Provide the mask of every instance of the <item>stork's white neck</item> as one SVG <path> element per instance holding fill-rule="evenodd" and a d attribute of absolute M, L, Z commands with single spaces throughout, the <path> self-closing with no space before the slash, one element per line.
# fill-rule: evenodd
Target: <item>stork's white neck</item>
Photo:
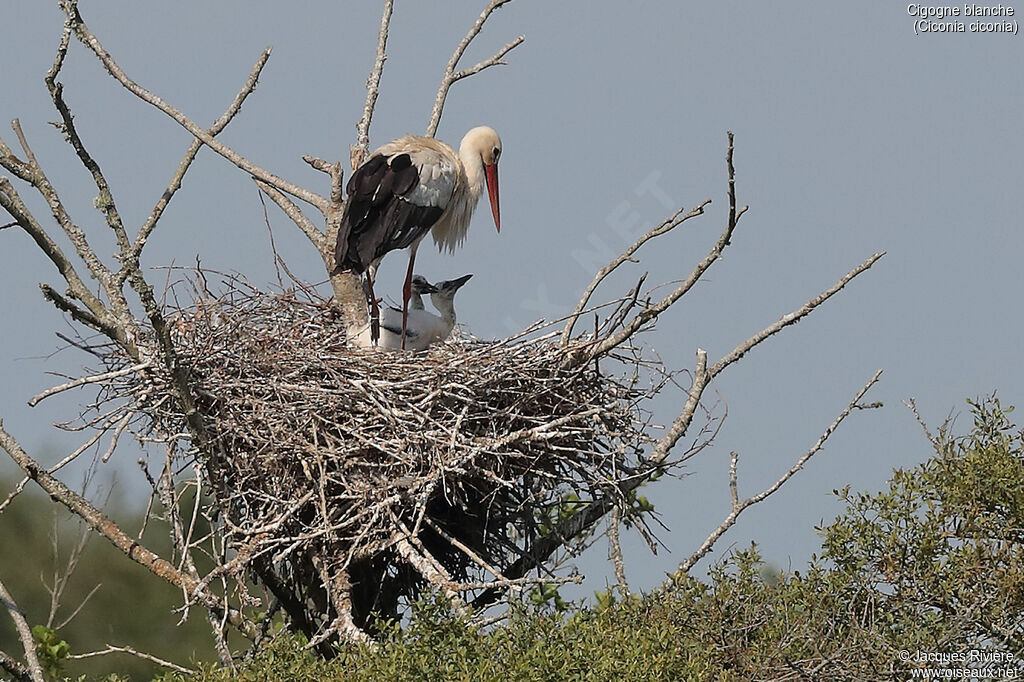
<path fill-rule="evenodd" d="M 468 208 L 471 213 L 474 209 L 485 187 L 485 173 L 483 161 L 478 150 L 472 145 L 470 136 L 468 135 L 462 139 L 459 152 L 459 157 L 464 169 L 468 182 Z"/>
<path fill-rule="evenodd" d="M 454 326 L 456 322 L 456 314 L 452 297 L 435 294 L 431 294 L 431 302 L 440 314 L 441 318 L 444 322 L 450 331 Z"/>

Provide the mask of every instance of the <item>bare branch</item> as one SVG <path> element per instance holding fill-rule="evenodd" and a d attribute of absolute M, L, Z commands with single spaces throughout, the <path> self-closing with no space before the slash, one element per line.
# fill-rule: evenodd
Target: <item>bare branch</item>
<path fill-rule="evenodd" d="M 108 644 L 106 648 L 102 650 L 80 654 L 69 655 L 68 659 L 83 659 L 106 655 L 114 653 L 122 653 L 131 655 L 146 660 L 153 662 L 163 667 L 168 668 L 189 675 L 195 675 L 198 671 L 181 666 L 172 662 L 161 659 L 153 655 L 139 651 L 129 646 L 116 646 Z"/>
<path fill-rule="evenodd" d="M 357 134 L 357 144 L 350 148 L 351 167 L 354 171 L 362 162 L 369 150 L 369 130 L 378 95 L 379 85 L 384 65 L 387 58 L 386 53 L 389 25 L 393 9 L 393 0 L 385 0 L 378 38 L 375 62 L 367 81 L 367 97 L 362 116 L 356 126 Z"/>
<path fill-rule="evenodd" d="M 86 264 L 90 273 L 102 286 L 118 325 L 129 334 L 133 333 L 134 321 L 123 293 L 114 280 L 111 271 L 103 264 L 98 255 L 89 244 L 83 229 L 72 220 L 56 190 L 46 175 L 29 146 L 18 119 L 13 119 L 12 126 L 27 156 L 31 173 L 30 184 L 37 189 L 48 205 L 54 218 L 63 230 L 74 247 L 80 259 Z M 101 196 L 100 200 L 105 202 L 108 197 Z"/>
<path fill-rule="evenodd" d="M 0 581 L 0 600 L 12 618 L 24 651 L 27 664 L 28 671 L 33 682 L 46 682 L 37 656 L 33 635 L 23 613 L 18 606 L 2 581 Z"/>
<path fill-rule="evenodd" d="M 326 214 L 329 204 L 327 199 L 313 192 L 285 180 L 263 169 L 220 142 L 176 108 L 130 79 L 114 60 L 87 26 L 81 16 L 74 0 L 60 0 L 61 9 L 71 18 L 72 27 L 80 41 L 94 52 L 108 72 L 112 76 L 134 95 L 155 107 L 173 119 L 195 137 L 229 161 L 244 171 L 310 204 Z"/>
<path fill-rule="evenodd" d="M 174 566 L 130 537 L 115 523 L 104 515 L 84 498 L 76 493 L 50 474 L 25 452 L 11 434 L 4 429 L 0 419 L 0 445 L 24 471 L 53 498 L 61 503 L 133 560 L 168 582 L 186 590 L 210 610 L 226 617 L 245 637 L 254 638 L 258 632 L 257 627 L 236 609 L 227 609 L 217 596 L 204 589 L 199 589 L 198 583 L 191 577 L 176 570 Z"/>
<path fill-rule="evenodd" d="M 56 81 L 66 55 L 72 30 L 70 17 L 67 16 L 55 59 L 51 68 L 44 79 L 55 107 L 60 115 L 63 123 L 57 125 L 65 135 L 67 140 L 72 146 L 83 165 L 91 174 L 98 191 L 98 195 L 95 202 L 98 208 L 103 211 L 108 225 L 114 232 L 119 251 L 123 258 L 129 249 L 127 233 L 116 206 L 108 184 L 98 164 L 85 147 L 75 127 L 73 115 L 63 97 L 63 84 Z"/>
<path fill-rule="evenodd" d="M 29 671 L 29 669 L 5 652 L 0 651 L 0 667 L 12 675 L 20 682 L 33 682 L 34 678 Z"/>
<path fill-rule="evenodd" d="M 193 139 L 169 184 L 154 207 L 146 221 L 140 229 L 128 254 L 122 260 L 122 269 L 118 276 L 119 281 L 123 282 L 133 269 L 137 269 L 140 255 L 149 237 L 170 201 L 181 186 L 184 177 L 202 146 L 202 141 Z M 267 47 L 254 65 L 247 80 L 227 110 L 206 132 L 212 137 L 218 135 L 238 113 L 247 97 L 255 90 L 259 77 L 271 54 L 271 48 Z"/>
<path fill-rule="evenodd" d="M 621 521 L 621 513 L 617 507 L 612 509 L 611 517 L 608 528 L 607 534 L 609 541 L 610 556 L 613 564 L 614 573 L 621 595 L 626 595 L 630 592 L 625 574 L 624 563 L 619 533 L 619 528 Z"/>
<path fill-rule="evenodd" d="M 110 379 L 128 375 L 147 368 L 151 366 L 151 362 L 147 361 L 139 364 L 126 367 L 115 371 L 82 377 L 46 390 L 35 396 L 28 401 L 29 406 L 33 407 L 44 399 L 58 393 L 91 383 L 103 382 Z"/>
<path fill-rule="evenodd" d="M 731 352 L 716 363 L 710 370 L 711 377 L 715 377 L 723 370 L 743 357 L 749 350 L 783 329 L 798 322 L 827 300 L 837 293 L 856 277 L 871 267 L 884 256 L 886 252 L 881 252 L 873 255 L 847 273 L 833 286 L 805 304 L 800 308 L 780 318 L 777 322 L 761 331 L 738 346 Z"/>
<path fill-rule="evenodd" d="M 328 270 L 332 270 L 334 266 L 334 250 L 328 244 L 326 236 L 305 216 L 297 205 L 283 193 L 278 190 L 273 186 L 258 179 L 254 178 L 257 185 L 265 194 L 271 198 L 300 229 L 309 239 L 320 254 Z"/>
<path fill-rule="evenodd" d="M 879 379 L 882 373 L 880 368 L 869 381 L 826 429 L 813 446 L 798 459 L 795 464 L 772 485 L 759 493 L 740 502 L 737 490 L 737 467 L 738 455 L 734 451 L 731 455 L 730 473 L 730 488 L 732 499 L 732 510 L 722 522 L 692 555 L 680 564 L 676 571 L 669 577 L 666 586 L 680 579 L 701 559 L 709 553 L 719 538 L 736 523 L 737 519 L 744 510 L 764 500 L 779 489 L 809 461 L 820 450 L 831 435 L 855 408 L 860 407 L 859 402 L 867 392 Z"/>
<path fill-rule="evenodd" d="M 343 169 L 340 162 L 330 163 L 322 159 L 308 155 L 303 155 L 303 160 L 315 169 L 328 174 L 331 178 L 331 191 L 330 200 L 333 205 L 340 205 L 343 200 Z"/>
<path fill-rule="evenodd" d="M 57 292 L 54 288 L 47 284 L 40 284 L 39 287 L 45 300 L 51 302 L 57 309 L 67 313 L 75 320 L 98 331 L 112 338 L 117 338 L 119 331 L 116 327 L 104 324 L 89 311 L 81 308 Z"/>
<path fill-rule="evenodd" d="M 735 186 L 735 170 L 733 162 L 734 148 L 734 135 L 732 131 L 727 132 L 728 143 L 726 160 L 727 164 L 729 211 L 728 224 L 734 228 L 740 216 L 748 209 L 747 205 L 737 210 Z"/>
<path fill-rule="evenodd" d="M 568 345 L 575 324 L 578 318 L 584 311 L 593 293 L 604 279 L 612 272 L 624 263 L 631 260 L 632 255 L 649 240 L 667 233 L 682 223 L 704 213 L 704 208 L 712 201 L 708 199 L 684 214 L 684 208 L 680 208 L 671 216 L 639 238 L 616 258 L 600 270 L 586 289 L 566 324 L 562 333 L 561 342 L 563 346 Z"/>
<path fill-rule="evenodd" d="M 124 331 L 116 325 L 106 307 L 91 291 L 81 279 L 71 263 L 57 244 L 50 237 L 28 209 L 15 189 L 7 178 L 0 176 L 0 205 L 16 220 L 18 225 L 33 239 L 43 252 L 52 262 L 68 284 L 72 296 L 84 304 L 92 315 L 91 320 L 83 314 L 80 320 L 101 331 L 110 338 L 124 344 L 130 345 L 130 341 Z M 65 311 L 74 314 L 72 304 L 61 305 L 55 296 L 52 301 Z M 0 140 L 0 154 L 6 146 Z M 44 288 L 44 296 L 48 292 Z"/>
<path fill-rule="evenodd" d="M 434 137 L 440 122 L 444 105 L 449 89 L 454 82 L 493 65 L 503 63 L 500 59 L 512 49 L 524 41 L 525 37 L 521 36 L 504 47 L 489 59 L 463 72 L 456 73 L 456 69 L 465 51 L 474 38 L 478 35 L 484 24 L 495 10 L 512 0 L 491 0 L 466 35 L 456 48 L 445 68 L 441 83 L 436 96 L 426 133 L 426 137 Z"/>
<path fill-rule="evenodd" d="M 515 39 L 508 43 L 497 52 L 489 58 L 478 63 L 472 67 L 465 69 L 459 71 L 452 76 L 452 83 L 475 74 L 487 68 L 497 65 L 508 65 L 502 58 L 510 51 L 525 41 L 525 35 L 520 35 Z"/>

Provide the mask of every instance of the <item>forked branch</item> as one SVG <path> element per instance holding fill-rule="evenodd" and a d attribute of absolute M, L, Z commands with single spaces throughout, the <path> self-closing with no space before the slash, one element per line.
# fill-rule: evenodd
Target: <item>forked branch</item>
<path fill-rule="evenodd" d="M 831 435 L 855 408 L 877 408 L 881 404 L 861 405 L 860 401 L 881 376 L 883 370 L 879 369 L 869 381 L 856 395 L 833 422 L 829 425 L 813 446 L 798 459 L 795 464 L 772 485 L 755 495 L 740 501 L 738 493 L 738 454 L 732 451 L 729 474 L 732 509 L 718 527 L 713 530 L 697 550 L 680 565 L 664 584 L 665 588 L 678 581 L 693 568 L 696 563 L 710 552 L 717 540 L 730 528 L 735 524 L 739 516 L 748 508 L 762 501 L 777 491 L 809 461 L 820 450 Z"/>
<path fill-rule="evenodd" d="M 223 616 L 244 635 L 252 640 L 258 633 L 256 626 L 237 610 L 232 608 L 225 609 L 224 602 L 215 595 L 204 589 L 190 576 L 177 570 L 172 564 L 151 551 L 129 536 L 115 523 L 104 515 L 86 499 L 73 491 L 39 465 L 37 461 L 28 455 L 10 433 L 6 431 L 0 420 L 0 445 L 27 475 L 34 480 L 46 493 L 66 507 L 130 558 L 163 579 L 181 588 L 204 605 L 208 610 Z"/>
<path fill-rule="evenodd" d="M 113 77 L 134 95 L 163 112 L 184 128 L 196 138 L 242 170 L 267 183 L 310 204 L 326 214 L 330 203 L 326 198 L 286 180 L 258 166 L 217 140 L 206 130 L 197 124 L 176 108 L 130 79 L 87 26 L 78 9 L 76 0 L 60 0 L 60 6 L 70 19 L 72 28 L 79 40 L 97 56 L 109 74 Z"/>
<path fill-rule="evenodd" d="M 467 69 L 460 71 L 456 71 L 458 64 L 469 45 L 481 30 L 484 24 L 495 10 L 512 0 L 491 0 L 479 16 L 464 38 L 458 45 L 445 68 L 433 107 L 430 120 L 425 133 L 427 137 L 434 137 L 438 128 L 447 96 L 451 87 L 455 82 L 495 65 L 504 64 L 503 57 L 525 40 L 525 36 L 521 35 L 503 47 L 491 57 Z"/>
<path fill-rule="evenodd" d="M 24 671 L 28 673 L 28 678 L 35 682 L 45 682 L 41 667 L 38 658 L 32 633 L 24 615 L 2 581 L 0 581 L 0 601 L 11 616 L 24 651 L 27 666 L 23 667 L 19 665 L 4 665 L 10 672 L 19 674 Z M 0 664 L 7 661 L 18 663 L 5 654 L 0 660 Z"/>
<path fill-rule="evenodd" d="M 386 48 L 390 21 L 393 10 L 393 0 L 385 0 L 378 37 L 375 61 L 366 84 L 367 90 L 367 96 L 362 116 L 356 126 L 357 132 L 357 143 L 350 148 L 351 167 L 354 171 L 362 162 L 369 150 L 370 139 L 369 131 L 379 91 L 379 85 L 386 57 Z"/>

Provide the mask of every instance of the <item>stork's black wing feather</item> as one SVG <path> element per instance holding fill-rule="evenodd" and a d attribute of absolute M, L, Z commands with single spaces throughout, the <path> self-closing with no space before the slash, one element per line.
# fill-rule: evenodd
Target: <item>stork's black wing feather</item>
<path fill-rule="evenodd" d="M 419 206 L 408 200 L 406 195 L 414 189 L 419 181 L 419 172 L 407 152 L 387 158 L 383 155 L 373 155 L 353 173 L 347 185 L 348 198 L 341 221 L 335 253 L 337 270 L 347 270 L 361 273 L 376 259 L 393 250 L 405 248 L 428 231 L 443 213 L 443 209 L 436 206 Z"/>

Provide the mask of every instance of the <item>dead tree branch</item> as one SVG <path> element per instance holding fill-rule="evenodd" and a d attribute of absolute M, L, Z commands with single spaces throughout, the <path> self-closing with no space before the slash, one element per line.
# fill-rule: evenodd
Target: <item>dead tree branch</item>
<path fill-rule="evenodd" d="M 204 144 L 247 173 L 315 207 L 326 214 L 329 204 L 327 199 L 311 191 L 294 184 L 254 164 L 244 157 L 218 141 L 209 133 L 176 108 L 130 79 L 87 26 L 79 11 L 76 0 L 61 0 L 60 7 L 70 19 L 72 28 L 79 40 L 97 56 L 109 74 L 113 77 L 135 96 L 162 111 Z"/>
<path fill-rule="evenodd" d="M 12 675 L 20 682 L 37 682 L 33 676 L 28 668 L 5 652 L 0 651 L 0 667 Z"/>
<path fill-rule="evenodd" d="M 367 96 L 362 116 L 356 126 L 357 134 L 357 143 L 350 148 L 351 169 L 355 170 L 362 162 L 368 153 L 370 144 L 369 131 L 379 91 L 379 85 L 386 57 L 386 48 L 390 21 L 393 10 L 393 0 L 385 0 L 378 37 L 375 61 L 366 84 Z"/>
<path fill-rule="evenodd" d="M 580 300 L 566 323 L 561 336 L 561 345 L 567 346 L 572 337 L 572 333 L 575 323 L 586 308 L 594 292 L 605 278 L 625 262 L 631 261 L 634 253 L 649 240 L 667 233 L 684 222 L 692 218 L 703 215 L 704 209 L 712 201 L 708 199 L 684 214 L 684 208 L 678 209 L 674 214 L 639 238 L 628 248 L 597 273 L 592 281 L 585 290 Z"/>
<path fill-rule="evenodd" d="M 464 38 L 458 45 L 446 66 L 435 100 L 430 119 L 425 135 L 429 137 L 434 137 L 440 122 L 446 98 L 451 87 L 457 81 L 479 72 L 491 66 L 505 64 L 502 58 L 525 40 L 525 36 L 521 35 L 506 45 L 491 57 L 466 70 L 455 72 L 458 64 L 469 45 L 481 30 L 484 24 L 495 10 L 512 0 L 491 0 L 479 16 Z"/>
<path fill-rule="evenodd" d="M 23 470 L 29 476 L 53 498 L 65 506 L 130 558 L 165 580 L 184 589 L 192 596 L 198 599 L 209 610 L 226 617 L 246 637 L 255 638 L 258 631 L 255 625 L 235 609 L 225 610 L 222 601 L 215 595 L 205 590 L 197 590 L 198 584 L 192 577 L 180 572 L 170 563 L 134 540 L 84 498 L 76 493 L 50 474 L 26 453 L 10 433 L 5 430 L 0 419 L 0 445 Z"/>
<path fill-rule="evenodd" d="M 198 671 L 178 665 L 174 663 L 144 652 L 139 651 L 129 646 L 116 646 L 108 644 L 105 649 L 81 654 L 73 654 L 68 656 L 69 659 L 74 659 L 78 660 L 113 654 L 117 653 L 126 654 L 152 662 L 169 669 L 188 675 L 195 675 Z"/>
<path fill-rule="evenodd" d="M 2 581 L 0 581 L 0 601 L 7 610 L 12 618 L 24 651 L 29 677 L 34 682 L 46 682 L 37 656 L 33 635 L 24 615 Z"/>
<path fill-rule="evenodd" d="M 667 587 L 679 580 L 692 569 L 695 564 L 710 552 L 717 541 L 726 531 L 734 525 L 744 510 L 764 500 L 778 490 L 793 476 L 820 450 L 831 435 L 854 409 L 864 407 L 859 403 L 864 396 L 879 379 L 882 373 L 880 368 L 869 381 L 856 395 L 837 417 L 826 429 L 813 446 L 798 459 L 795 464 L 772 485 L 755 495 L 740 501 L 738 493 L 738 480 L 737 475 L 738 453 L 732 452 L 729 473 L 729 483 L 732 506 L 731 511 L 718 527 L 713 530 L 697 550 L 680 565 L 663 586 Z"/>
<path fill-rule="evenodd" d="M 190 145 L 167 187 L 161 195 L 147 219 L 140 229 L 128 253 L 122 257 L 122 268 L 118 276 L 120 281 L 124 281 L 133 269 L 138 269 L 141 252 L 167 206 L 181 186 L 185 175 L 203 145 L 200 139 L 193 139 Z M 253 67 L 247 80 L 227 110 L 207 131 L 209 137 L 215 137 L 228 125 L 239 112 L 246 99 L 256 88 L 259 77 L 271 54 L 269 46 L 261 55 Z"/>
<path fill-rule="evenodd" d="M 511 578 L 516 578 L 537 567 L 571 539 L 580 537 L 613 508 L 617 496 L 639 488 L 664 465 L 677 442 L 685 435 L 691 424 L 702 395 L 711 380 L 753 348 L 785 327 L 794 324 L 830 298 L 854 278 L 868 269 L 885 254 L 875 254 L 841 278 L 836 284 L 798 309 L 782 317 L 779 321 L 757 333 L 709 368 L 706 351 L 698 349 L 693 382 L 682 410 L 670 427 L 652 448 L 645 469 L 633 478 L 618 484 L 613 491 L 595 500 L 563 522 L 552 532 L 535 544 L 531 555 L 520 558 L 504 574 Z M 727 228 L 715 248 L 701 264 L 706 270 L 723 247 L 732 230 Z M 493 602 L 499 596 L 495 590 L 487 590 L 472 602 L 475 609 Z"/>

